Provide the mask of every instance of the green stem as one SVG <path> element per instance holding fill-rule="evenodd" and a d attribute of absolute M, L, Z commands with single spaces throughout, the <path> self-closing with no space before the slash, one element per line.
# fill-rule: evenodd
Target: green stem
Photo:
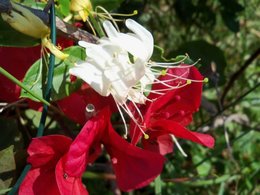
<path fill-rule="evenodd" d="M 162 182 L 160 174 L 155 180 L 154 183 L 155 181 L 155 194 L 157 195 L 161 195 L 162 193 Z"/>
<path fill-rule="evenodd" d="M 0 73 L 9 79 L 23 89 L 28 93 L 32 95 L 33 97 L 37 99 L 41 102 L 47 106 L 50 106 L 50 103 L 41 97 L 34 93 L 25 85 L 9 73 L 4 69 L 1 66 L 0 68 Z"/>
<path fill-rule="evenodd" d="M 89 16 L 90 20 L 94 27 L 94 28 L 99 36 L 100 37 L 104 37 L 105 35 L 105 34 L 99 23 L 97 21 L 92 14 L 92 13 L 89 12 Z"/>
<path fill-rule="evenodd" d="M 52 86 L 53 76 L 55 61 L 55 57 L 51 52 L 49 60 L 49 67 L 47 84 L 45 93 L 44 95 L 44 99 L 47 101 L 49 101 L 51 93 Z M 51 33 L 51 39 L 53 44 L 56 45 L 56 29 L 55 10 L 55 6 L 53 1 L 51 7 L 50 11 L 50 15 Z M 27 174 L 30 170 L 31 169 L 31 165 L 29 164 L 27 164 L 21 174 L 16 183 L 12 189 L 8 194 L 8 195 L 12 195 L 16 194 L 16 193 L 24 179 Z M 37 137 L 39 137 L 43 135 L 43 133 L 45 126 L 46 119 L 47 117 L 48 105 L 44 104 L 39 126 L 37 132 Z"/>
<path fill-rule="evenodd" d="M 55 61 L 55 57 L 51 52 L 50 54 L 49 63 L 48 76 L 45 94 L 44 95 L 44 100 L 45 98 L 48 102 L 50 100 L 52 87 L 53 78 L 54 72 Z M 56 24 L 55 7 L 53 2 L 52 5 L 50 9 L 50 14 L 51 36 L 51 40 L 53 45 L 56 45 Z M 42 136 L 44 131 L 46 119 L 47 117 L 48 106 L 44 105 L 43 104 L 43 109 L 36 137 L 38 137 Z"/>
<path fill-rule="evenodd" d="M 239 178 L 241 177 L 238 175 L 223 175 L 223 176 L 215 178 L 216 179 L 202 180 L 190 182 L 184 182 L 183 184 L 191 186 L 199 186 L 214 185 L 224 182 L 230 182 Z"/>

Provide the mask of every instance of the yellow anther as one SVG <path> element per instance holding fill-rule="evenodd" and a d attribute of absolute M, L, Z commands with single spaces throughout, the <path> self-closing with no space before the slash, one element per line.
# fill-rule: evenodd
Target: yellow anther
<path fill-rule="evenodd" d="M 138 14 L 138 10 L 134 10 L 133 13 L 133 15 L 137 15 Z"/>
<path fill-rule="evenodd" d="M 191 84 L 193 82 L 191 80 L 187 80 L 187 84 Z"/>
<path fill-rule="evenodd" d="M 144 139 L 149 139 L 149 135 L 148 134 L 144 134 Z"/>
<path fill-rule="evenodd" d="M 203 81 L 203 82 L 207 83 L 209 80 L 206 76 Z"/>
<path fill-rule="evenodd" d="M 49 39 L 46 37 L 42 39 L 42 45 L 50 50 L 51 54 L 52 53 L 58 58 L 62 60 L 65 60 L 69 55 L 62 52 L 55 46 L 50 42 L 50 39 Z"/>
<path fill-rule="evenodd" d="M 163 70 L 161 70 L 161 75 L 164 76 L 167 74 L 167 70 L 165 69 Z"/>

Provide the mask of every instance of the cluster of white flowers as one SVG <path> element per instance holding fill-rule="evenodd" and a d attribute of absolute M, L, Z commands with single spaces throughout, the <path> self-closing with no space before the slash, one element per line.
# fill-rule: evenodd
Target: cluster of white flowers
<path fill-rule="evenodd" d="M 108 37 L 104 37 L 100 39 L 98 44 L 93 44 L 82 41 L 79 42 L 79 45 L 86 48 L 87 59 L 83 62 L 78 63 L 74 68 L 70 69 L 70 74 L 74 75 L 81 78 L 97 91 L 101 96 L 107 96 L 111 94 L 114 98 L 116 103 L 123 107 L 128 99 L 136 103 L 144 103 L 146 99 L 142 89 L 146 88 L 147 85 L 152 83 L 154 79 L 154 76 L 148 67 L 146 66 L 153 52 L 153 38 L 150 32 L 133 20 L 129 19 L 126 21 L 126 25 L 133 33 L 126 34 L 118 32 L 112 24 L 108 21 L 103 22 L 103 26 Z"/>
<path fill-rule="evenodd" d="M 161 94 L 163 94 L 168 90 L 179 88 L 191 83 L 188 79 L 186 83 L 178 84 L 174 86 L 167 84 L 172 81 L 180 78 L 180 75 L 171 75 L 173 79 L 161 81 L 156 78 L 163 74 L 168 74 L 166 70 L 169 68 L 176 68 L 175 63 L 165 63 L 151 62 L 150 59 L 153 53 L 154 41 L 152 34 L 142 26 L 133 20 L 128 18 L 125 23 L 126 27 L 133 32 L 127 33 L 118 32 L 111 22 L 107 21 L 103 21 L 103 27 L 106 33 L 107 37 L 102 37 L 96 44 L 80 41 L 79 45 L 85 48 L 87 56 L 86 61 L 77 63 L 69 72 L 73 75 L 82 79 L 92 87 L 98 93 L 103 96 L 107 96 L 112 95 L 125 124 L 125 129 L 127 129 L 125 121 L 123 116 L 122 109 L 126 112 L 135 123 L 139 126 L 142 132 L 142 128 L 135 119 L 127 104 L 127 101 L 131 101 L 142 119 L 142 116 L 136 104 L 144 104 L 147 100 L 151 101 L 145 95 L 146 92 Z M 148 86 L 155 83 L 160 83 L 167 87 L 163 89 L 151 90 Z M 163 71 L 158 70 L 158 68 L 163 68 Z M 177 68 L 181 68 L 182 66 L 177 66 Z"/>

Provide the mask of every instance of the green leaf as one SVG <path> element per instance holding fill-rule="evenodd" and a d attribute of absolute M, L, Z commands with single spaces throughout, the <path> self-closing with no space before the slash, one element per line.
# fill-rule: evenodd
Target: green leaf
<path fill-rule="evenodd" d="M 7 188 L 11 185 L 12 181 L 12 179 L 14 176 L 14 172 L 16 168 L 14 156 L 13 151 L 14 146 L 12 145 L 7 148 L 3 150 L 0 151 L 0 188 L 3 189 Z"/>
<path fill-rule="evenodd" d="M 81 85 L 82 81 L 78 79 L 74 82 L 70 81 L 69 69 L 75 65 L 73 64 L 81 60 L 84 60 L 86 56 L 83 48 L 76 46 L 71 47 L 67 48 L 62 52 L 69 54 L 69 57 L 63 61 L 55 57 L 55 64 L 53 82 L 53 87 L 51 96 L 51 100 L 54 101 L 61 99 L 69 95 L 78 89 Z M 24 79 L 23 83 L 29 87 L 31 91 L 40 96 L 43 97 L 44 92 L 46 87 L 46 80 L 48 72 L 48 65 L 43 61 L 42 65 L 40 60 L 39 60 L 33 64 L 27 72 Z M 21 97 L 29 98 L 35 101 L 39 101 L 23 89 L 21 92 Z M 46 60 L 46 55 L 45 58 Z"/>
<path fill-rule="evenodd" d="M 2 17 L 0 17 L 0 46 L 4 46 L 21 47 L 26 47 L 38 45 L 40 44 L 40 40 L 32 38 L 32 37 L 25 35 L 19 32 L 14 29 L 7 23 L 2 20 Z"/>
<path fill-rule="evenodd" d="M 162 193 L 162 181 L 160 175 L 155 179 L 154 183 L 155 181 L 155 194 L 157 195 L 161 195 Z"/>
<path fill-rule="evenodd" d="M 200 165 L 196 167 L 197 170 L 199 175 L 202 176 L 207 176 L 209 173 L 211 169 L 211 163 L 208 161 L 206 161 L 200 164 Z M 193 163 L 196 164 L 202 161 L 205 157 L 205 154 L 204 157 L 202 152 L 200 152 L 193 156 Z"/>
<path fill-rule="evenodd" d="M 225 24 L 229 29 L 230 30 L 235 33 L 239 32 L 240 27 L 239 22 L 237 19 L 236 15 L 233 14 L 235 13 L 232 13 L 224 11 L 220 13 L 222 14 L 221 15 L 223 20 Z"/>
<path fill-rule="evenodd" d="M 210 44 L 207 42 L 203 40 L 199 40 L 195 41 L 187 42 L 186 43 L 181 46 L 181 47 L 174 51 L 170 52 L 170 54 L 174 56 L 174 55 L 183 54 L 187 53 L 191 59 L 195 61 L 199 59 L 201 59 L 199 63 L 201 64 L 200 70 L 204 76 L 208 77 L 210 80 L 213 74 L 211 67 L 211 63 L 215 63 L 216 67 L 216 70 L 219 75 L 219 83 L 217 84 L 221 85 L 225 83 L 225 77 L 224 72 L 226 65 L 226 60 L 224 54 L 222 50 L 215 46 Z M 213 86 L 211 81 L 209 86 Z"/>
<path fill-rule="evenodd" d="M 36 129 L 39 126 L 41 118 L 42 112 L 39 112 L 31 109 L 27 109 L 25 112 L 25 116 L 27 117 L 28 121 L 31 126 L 32 129 Z M 56 120 L 55 122 L 54 120 L 50 126 L 48 126 L 48 130 L 52 130 L 56 128 L 57 124 Z M 46 120 L 46 124 L 48 124 L 51 120 L 51 118 L 47 116 Z"/>
<path fill-rule="evenodd" d="M 0 150 L 2 150 L 7 147 L 11 145 L 14 145 L 16 150 L 23 147 L 22 145 L 23 141 L 20 133 L 18 129 L 17 121 L 14 119 L 7 118 L 5 117 L 1 117 L 0 120 L 0 127 L 1 131 L 0 142 Z"/>
<path fill-rule="evenodd" d="M 1 189 L 0 191 L 0 195 L 5 194 L 11 190 L 11 188 L 6 188 L 8 189 Z M 0 186 L 1 186 L 1 185 L 0 184 Z"/>
<path fill-rule="evenodd" d="M 235 0 L 230 0 L 228 1 L 224 0 L 220 0 L 221 6 L 222 4 L 221 15 L 223 20 L 225 24 L 231 31 L 236 33 L 239 32 L 239 28 L 240 28 L 239 22 L 237 18 L 238 13 L 245 9 L 244 8 L 242 5 L 241 5 Z"/>
<path fill-rule="evenodd" d="M 100 6 L 104 8 L 108 11 L 110 11 L 116 9 L 120 6 L 123 1 L 124 0 L 91 0 L 92 4 L 95 9 L 96 6 Z"/>
<path fill-rule="evenodd" d="M 178 56 L 174 58 L 166 59 L 164 56 L 164 49 L 156 45 L 154 47 L 153 54 L 151 58 L 152 61 L 159 62 L 177 62 L 182 60 L 187 56 L 183 55 L 178 55 Z M 183 62 L 187 63 L 192 63 L 192 61 L 191 60 L 187 58 L 188 59 Z"/>
<path fill-rule="evenodd" d="M 70 12 L 70 1 L 68 0 L 58 0 L 59 5 L 58 8 L 60 12 L 63 16 L 67 16 Z"/>

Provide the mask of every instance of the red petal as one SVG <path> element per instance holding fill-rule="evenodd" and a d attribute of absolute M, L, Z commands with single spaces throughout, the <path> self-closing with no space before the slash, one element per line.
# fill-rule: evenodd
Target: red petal
<path fill-rule="evenodd" d="M 87 190 L 83 185 L 82 180 L 81 182 L 81 177 L 73 177 L 66 173 L 64 169 L 64 164 L 66 157 L 66 156 L 59 160 L 59 161 L 57 164 L 55 172 L 56 176 L 57 183 L 61 194 L 64 195 L 88 195 L 88 191 Z"/>
<path fill-rule="evenodd" d="M 107 110 L 103 110 L 102 112 L 97 115 L 97 116 L 90 119 L 84 126 L 81 131 L 71 145 L 67 154 L 67 158 L 65 164 L 65 169 L 66 173 L 70 176 L 81 177 L 82 173 L 86 170 L 86 165 L 89 161 L 88 157 L 91 151 L 91 147 L 95 146 L 96 144 L 100 142 L 100 140 L 105 128 L 105 121 L 109 120 L 109 116 L 110 116 Z"/>
<path fill-rule="evenodd" d="M 104 142 L 105 147 L 109 154 L 111 158 L 112 163 L 116 176 L 116 178 L 119 188 L 124 191 L 129 191 L 134 189 L 143 187 L 147 185 L 157 177 L 161 172 L 163 167 L 164 161 L 164 157 L 159 154 L 141 149 L 127 142 L 118 135 L 114 130 L 110 123 L 109 125 L 107 135 L 105 134 L 103 142 Z"/>
<path fill-rule="evenodd" d="M 148 110 L 147 111 L 147 117 L 150 117 L 154 113 L 159 113 L 165 111 L 170 113 L 172 110 L 173 112 L 180 111 L 186 111 L 184 112 L 190 111 L 191 113 L 195 112 L 199 108 L 201 100 L 202 88 L 202 82 L 192 82 L 192 83 L 184 87 L 174 90 L 172 90 L 165 94 L 160 97 L 150 105 Z M 199 72 L 195 67 L 191 67 L 193 68 L 190 68 L 189 73 L 190 73 L 188 78 L 196 80 L 202 80 L 203 78 Z"/>
<path fill-rule="evenodd" d="M 151 122 L 152 123 L 157 120 L 166 119 L 172 120 L 177 122 L 185 126 L 189 124 L 192 120 L 192 114 L 197 111 L 200 105 L 202 89 L 202 82 L 193 82 L 191 84 L 181 88 L 172 90 L 163 95 L 150 94 L 148 98 L 152 99 L 157 98 L 156 100 L 151 103 L 147 102 L 147 104 L 139 108 L 144 116 L 144 120 L 143 125 L 149 127 Z M 191 67 L 189 68 L 183 68 L 169 69 L 168 72 L 177 76 L 181 76 L 182 78 L 186 78 L 196 80 L 200 80 L 202 81 L 203 77 L 195 67 Z M 137 143 L 142 135 L 140 131 L 132 121 L 130 127 L 130 132 L 133 144 Z M 167 87 L 165 85 L 159 84 L 153 85 L 153 89 L 163 89 Z M 172 79 L 168 75 L 159 77 L 160 80 L 165 80 Z M 176 86 L 176 83 L 169 82 L 168 85 Z M 186 80 L 177 79 L 173 82 L 179 81 L 186 82 Z"/>
<path fill-rule="evenodd" d="M 8 47 L 0 47 L 0 66 L 2 67 L 11 74 L 19 80 L 22 80 L 25 74 L 28 69 L 36 60 L 40 58 L 40 53 L 41 47 L 39 46 L 35 46 L 37 47 L 22 48 Z M 19 99 L 20 93 L 20 87 L 16 86 L 16 84 L 15 84 L 4 76 L 0 74 L 0 100 L 10 102 L 16 101 Z"/>
<path fill-rule="evenodd" d="M 60 194 L 56 182 L 54 167 L 53 168 L 44 166 L 46 167 L 32 169 L 28 172 L 19 189 L 19 195 L 56 195 Z"/>
<path fill-rule="evenodd" d="M 148 150 L 159 153 L 162 155 L 167 155 L 165 154 L 172 153 L 173 151 L 173 143 L 171 138 L 168 134 L 166 135 L 159 136 L 155 139 L 142 139 L 143 148 L 147 150 Z"/>
<path fill-rule="evenodd" d="M 110 113 L 108 109 L 103 109 L 97 116 L 90 119 L 84 126 L 81 131 L 71 145 L 67 154 L 63 157 L 59 161 L 56 167 L 56 179 L 61 193 L 66 195 L 75 194 L 75 195 L 80 194 L 88 194 L 87 190 L 86 190 L 81 181 L 81 177 L 86 168 L 86 166 L 90 159 L 93 159 L 88 155 L 91 155 L 91 148 L 97 146 L 104 131 L 106 123 L 105 120 L 109 119 Z"/>
<path fill-rule="evenodd" d="M 185 128 L 176 122 L 167 120 L 161 120 L 154 122 L 150 128 L 154 131 L 150 131 L 149 135 L 151 139 L 152 139 L 161 135 L 168 134 L 172 134 L 177 137 L 184 139 L 190 140 L 210 148 L 214 147 L 214 143 L 215 141 L 213 137 L 209 135 L 195 132 L 193 132 Z"/>
<path fill-rule="evenodd" d="M 27 158 L 28 163 L 31 163 L 33 167 L 38 167 L 46 165 L 51 166 L 55 166 L 58 160 L 67 152 L 70 145 L 72 141 L 71 139 L 65 136 L 59 135 L 51 135 L 49 136 L 45 136 L 33 139 L 27 150 L 29 155 L 28 160 Z"/>
<path fill-rule="evenodd" d="M 92 104 L 95 108 L 95 112 L 97 113 L 107 106 L 110 106 L 110 109 L 114 111 L 116 110 L 115 107 L 116 107 L 114 101 L 111 96 L 107 97 L 105 97 L 101 96 L 97 93 L 91 88 L 87 87 L 89 88 L 82 89 L 61 100 L 57 102 L 59 106 L 66 116 L 73 120 L 74 121 L 83 125 L 87 122 L 86 121 L 92 116 L 88 116 L 86 112 L 86 107 L 88 104 Z"/>
<path fill-rule="evenodd" d="M 74 93 L 69 96 L 61 100 L 57 101 L 57 103 L 60 108 L 64 113 L 67 117 L 80 124 L 85 124 L 86 120 L 85 112 L 86 104 L 82 96 L 77 93 Z"/>

